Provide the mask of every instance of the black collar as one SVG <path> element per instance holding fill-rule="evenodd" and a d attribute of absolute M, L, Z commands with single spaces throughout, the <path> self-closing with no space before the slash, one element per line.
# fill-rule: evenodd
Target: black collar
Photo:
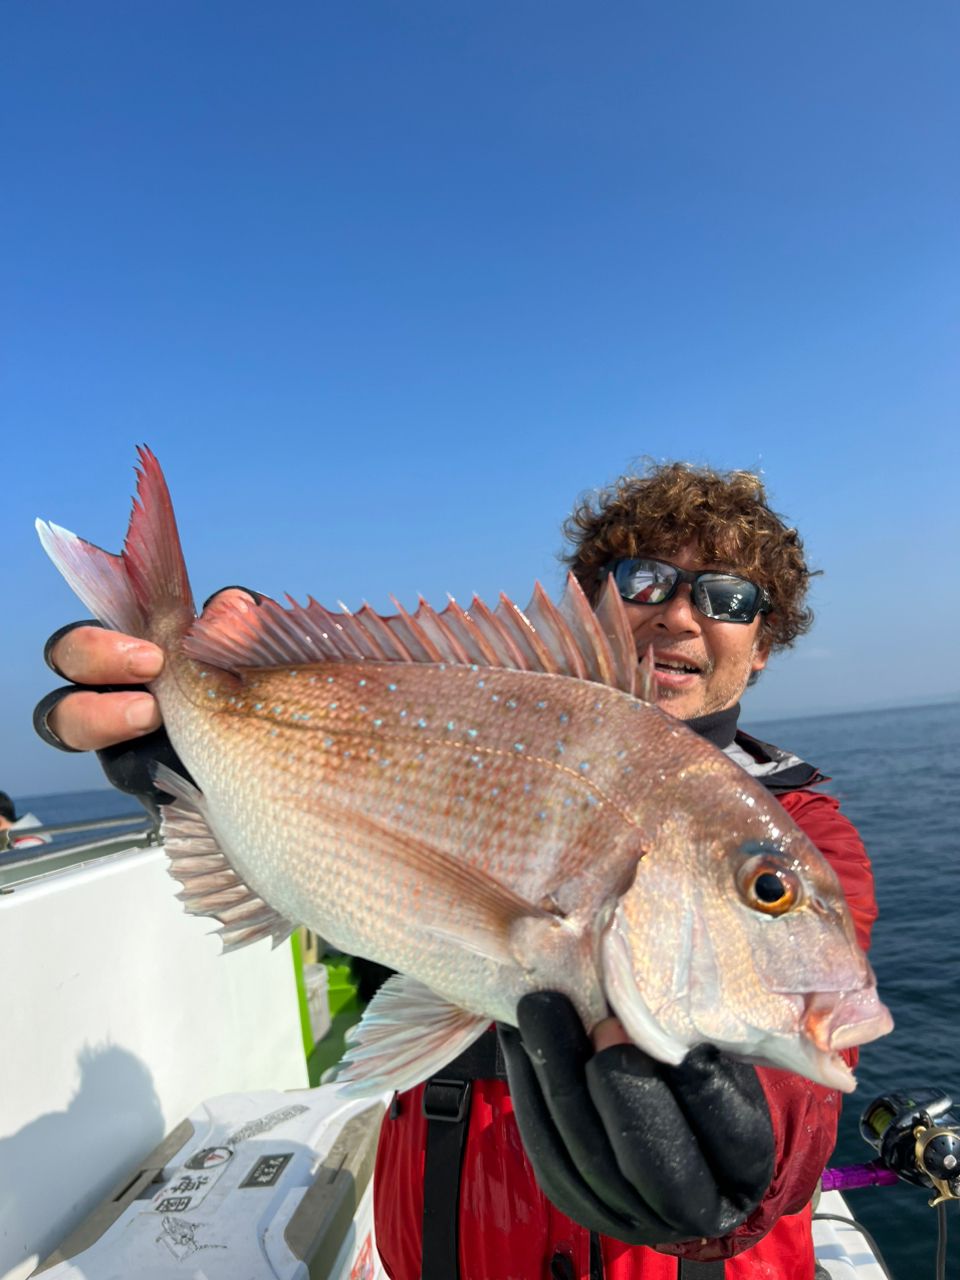
<path fill-rule="evenodd" d="M 695 732 L 709 741 L 722 750 L 729 746 L 735 739 L 741 704 L 737 703 L 733 707 L 687 720 L 687 725 Z"/>
<path fill-rule="evenodd" d="M 689 727 L 723 751 L 773 793 L 802 789 L 830 779 L 816 768 L 793 754 L 771 744 L 763 742 L 737 728 L 741 705 L 737 705 L 705 716 L 693 718 L 686 722 Z"/>

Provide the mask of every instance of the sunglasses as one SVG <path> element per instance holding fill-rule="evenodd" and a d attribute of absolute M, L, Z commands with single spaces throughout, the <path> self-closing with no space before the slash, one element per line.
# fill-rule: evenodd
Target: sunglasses
<path fill-rule="evenodd" d="M 619 559 L 600 572 L 602 581 L 612 572 L 618 591 L 623 599 L 634 604 L 659 605 L 671 600 L 682 582 L 691 585 L 691 602 L 705 617 L 731 623 L 748 624 L 760 613 L 770 613 L 772 604 L 765 590 L 757 584 L 736 575 L 715 571 L 689 571 L 660 560 L 642 557 Z"/>

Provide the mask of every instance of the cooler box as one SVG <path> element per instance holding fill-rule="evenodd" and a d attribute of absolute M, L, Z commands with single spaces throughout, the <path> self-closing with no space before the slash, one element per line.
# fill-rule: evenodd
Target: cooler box
<path fill-rule="evenodd" d="M 51 1280 L 203 1280 L 376 1280 L 385 1277 L 375 1250 L 372 1207 L 372 1173 L 380 1125 L 388 1098 L 347 1101 L 337 1085 L 315 1089 L 223 1095 L 205 1102 L 167 1136 L 133 1176 L 90 1215 L 33 1274 Z"/>

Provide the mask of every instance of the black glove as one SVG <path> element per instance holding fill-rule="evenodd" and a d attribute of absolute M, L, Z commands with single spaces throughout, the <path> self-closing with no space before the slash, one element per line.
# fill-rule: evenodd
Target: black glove
<path fill-rule="evenodd" d="M 767 1103 L 754 1067 L 734 1061 L 709 1044 L 695 1047 L 676 1068 L 655 1061 L 634 1045 L 617 1045 L 596 1054 L 571 1001 L 554 991 L 523 996 L 518 1007 L 519 1029 L 498 1025 L 520 1134 L 541 1188 L 556 1207 L 579 1224 L 630 1244 L 660 1245 L 727 1235 L 755 1209 L 770 1184 L 774 1165 L 774 1141 Z"/>

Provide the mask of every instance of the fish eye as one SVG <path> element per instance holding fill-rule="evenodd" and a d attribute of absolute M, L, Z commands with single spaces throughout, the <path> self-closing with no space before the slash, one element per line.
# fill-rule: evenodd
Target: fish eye
<path fill-rule="evenodd" d="M 764 850 L 753 854 L 745 860 L 736 877 L 738 888 L 747 906 L 765 915 L 780 916 L 794 908 L 800 900 L 802 889 L 799 877 L 771 850 Z"/>

